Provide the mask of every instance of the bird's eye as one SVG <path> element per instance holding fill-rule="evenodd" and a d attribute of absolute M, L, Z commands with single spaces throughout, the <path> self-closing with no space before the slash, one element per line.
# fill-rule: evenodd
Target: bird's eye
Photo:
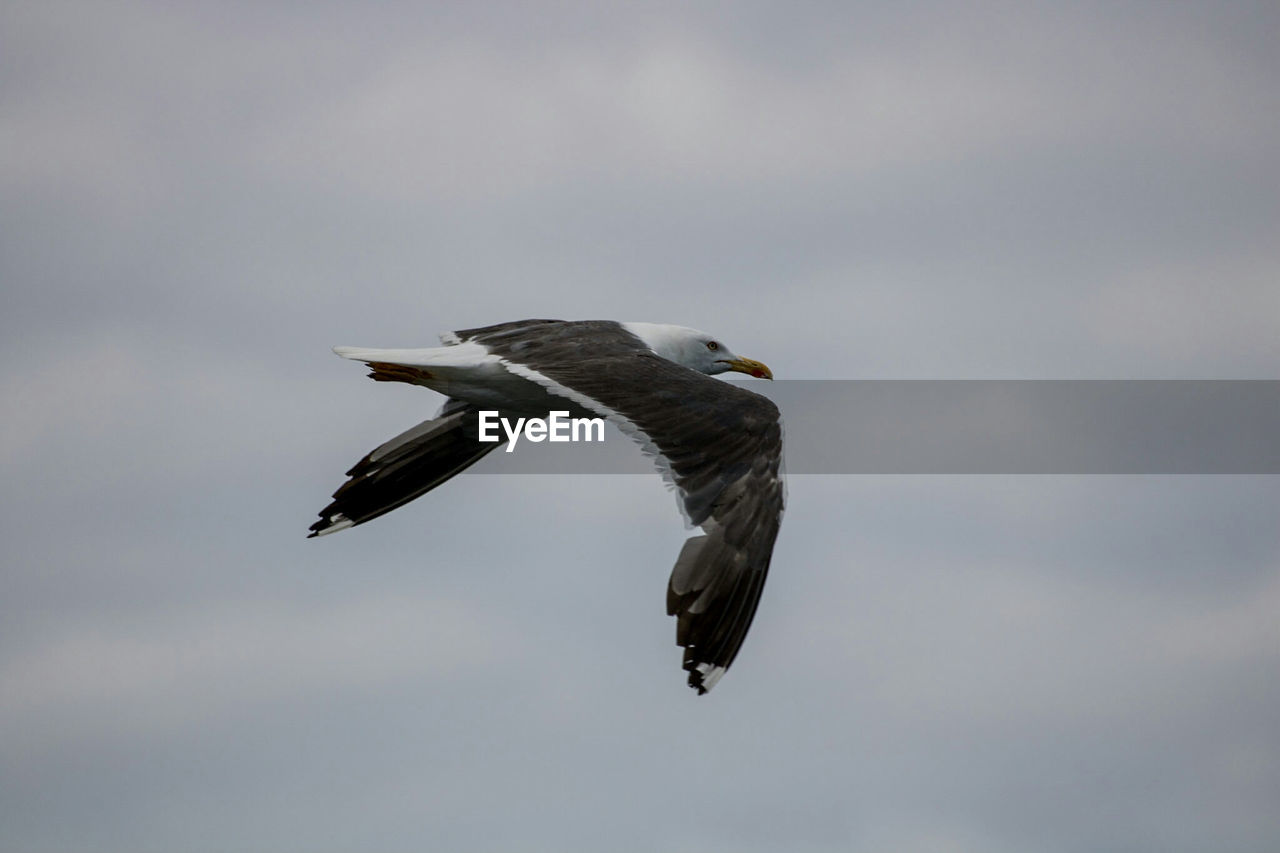
<path fill-rule="evenodd" d="M 709 350 L 714 351 L 719 350 L 719 344 L 715 341 L 709 341 L 706 345 Z"/>

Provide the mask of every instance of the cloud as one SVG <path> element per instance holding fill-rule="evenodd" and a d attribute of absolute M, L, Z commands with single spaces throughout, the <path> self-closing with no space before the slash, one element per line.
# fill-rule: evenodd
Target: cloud
<path fill-rule="evenodd" d="M 177 728 L 194 728 L 227 717 L 246 716 L 284 697 L 296 702 L 315 695 L 382 689 L 408 678 L 448 681 L 471 668 L 509 657 L 521 647 L 498 623 L 454 600 L 398 593 L 392 597 L 369 596 L 325 602 L 267 601 L 224 603 L 194 610 L 186 608 L 139 622 L 134 616 L 72 627 L 38 647 L 7 655 L 0 726 L 27 732 L 19 751 L 38 750 L 49 740 L 157 736 Z"/>
<path fill-rule="evenodd" d="M 1132 359 L 1150 359 L 1154 370 L 1159 363 L 1207 360 L 1229 353 L 1244 362 L 1251 357 L 1247 351 L 1268 338 L 1273 318 L 1280 315 L 1280 294 L 1273 285 L 1280 273 L 1280 258 L 1269 252 L 1233 252 L 1218 256 L 1143 266 L 1116 277 L 1107 288 L 1096 291 L 1087 318 L 1100 341 L 1118 353 L 1127 352 Z M 1263 358 L 1257 363 L 1280 363 L 1280 341 L 1272 337 L 1270 344 L 1264 344 L 1254 352 Z M 1271 378 L 1273 374 L 1260 370 L 1257 378 Z"/>
<path fill-rule="evenodd" d="M 0 11 L 0 67 L 7 85 L 0 134 L 0 370 L 5 594 L 0 602 L 0 846 L 25 849 L 297 848 L 464 849 L 702 849 L 1258 850 L 1276 848 L 1276 553 L 1275 478 L 796 478 L 764 602 L 736 668 L 709 698 L 686 695 L 662 589 L 685 532 L 657 477 L 466 477 L 370 525 L 318 541 L 301 537 L 349 463 L 436 407 L 433 394 L 371 383 L 327 352 L 330 345 L 423 345 L 439 331 L 531 316 L 614 317 L 706 327 L 788 378 L 1274 377 L 1277 101 L 1274 9 L 1260 5 L 737 4 L 731 13 L 686 5 L 132 3 L 6 4 Z"/>

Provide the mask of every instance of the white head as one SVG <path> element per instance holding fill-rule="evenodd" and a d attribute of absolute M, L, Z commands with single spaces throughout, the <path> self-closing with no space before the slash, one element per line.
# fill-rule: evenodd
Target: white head
<path fill-rule="evenodd" d="M 760 378 L 773 379 L 772 374 L 768 367 L 758 361 L 737 356 L 725 344 L 709 334 L 690 328 L 671 325 L 647 323 L 622 323 L 624 328 L 645 343 L 655 354 L 686 367 L 710 375 L 731 371 L 744 373 Z"/>

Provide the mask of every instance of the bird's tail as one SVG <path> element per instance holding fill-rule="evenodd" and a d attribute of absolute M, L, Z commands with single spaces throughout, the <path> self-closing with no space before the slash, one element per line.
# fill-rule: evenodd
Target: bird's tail
<path fill-rule="evenodd" d="M 476 409 L 462 400 L 450 399 L 437 417 L 420 424 L 375 448 L 347 472 L 348 479 L 333 495 L 333 500 L 320 514 L 320 519 L 310 527 L 312 537 L 333 533 L 365 522 L 397 508 L 431 490 L 476 462 L 505 442 L 480 442 L 478 438 L 478 414 Z"/>

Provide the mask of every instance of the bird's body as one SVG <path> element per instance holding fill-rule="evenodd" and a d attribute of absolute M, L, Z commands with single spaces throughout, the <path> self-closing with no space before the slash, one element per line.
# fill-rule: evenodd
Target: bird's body
<path fill-rule="evenodd" d="M 781 426 L 778 411 L 771 401 L 734 385 L 713 380 L 711 374 L 734 371 L 772 379 L 764 364 L 738 357 L 709 335 L 685 327 L 608 321 L 527 320 L 441 335 L 444 346 L 424 349 L 334 349 L 340 356 L 368 363 L 372 379 L 424 385 L 449 397 L 439 414 L 373 450 L 348 472 L 349 478 L 312 528 L 312 536 L 327 534 L 368 521 L 431 490 L 502 444 L 478 439 L 479 411 L 494 410 L 511 417 L 546 416 L 550 410 L 566 410 L 574 417 L 607 417 L 653 456 L 662 475 L 678 490 L 680 508 L 691 526 L 700 526 L 705 534 L 688 539 L 677 560 L 668 589 L 668 613 L 678 617 L 677 642 L 684 647 L 690 685 L 704 694 L 735 658 L 756 609 L 782 513 Z"/>

